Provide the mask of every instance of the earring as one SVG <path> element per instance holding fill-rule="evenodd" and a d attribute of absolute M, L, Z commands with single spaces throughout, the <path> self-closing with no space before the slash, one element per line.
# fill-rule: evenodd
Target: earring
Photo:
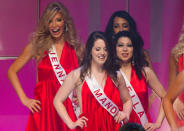
<path fill-rule="evenodd" d="M 135 64 L 134 55 L 132 58 L 131 64 L 134 66 Z"/>
<path fill-rule="evenodd" d="M 65 25 L 65 32 L 69 31 L 68 30 L 68 27 L 66 23 Z"/>

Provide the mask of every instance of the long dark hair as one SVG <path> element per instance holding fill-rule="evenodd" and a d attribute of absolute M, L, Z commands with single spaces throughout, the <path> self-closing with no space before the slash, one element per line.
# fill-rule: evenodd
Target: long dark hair
<path fill-rule="evenodd" d="M 129 32 L 136 38 L 138 43 L 143 47 L 144 43 L 141 37 L 137 31 L 137 28 L 136 23 L 132 17 L 130 16 L 128 12 L 124 11 L 120 11 L 122 10 L 118 11 L 117 11 L 113 13 L 109 20 L 105 30 L 106 35 L 108 39 L 109 44 L 110 42 L 111 44 L 114 38 L 114 34 L 115 36 L 113 29 L 113 24 L 115 17 L 119 17 L 124 19 L 128 22 L 130 30 L 129 28 Z"/>
<path fill-rule="evenodd" d="M 108 56 L 106 61 L 103 66 L 103 69 L 107 71 L 106 72 L 112 77 L 112 79 L 116 81 L 116 72 L 112 72 L 114 71 L 110 69 L 110 66 L 109 68 L 112 58 L 109 54 L 110 50 L 110 48 L 108 43 L 104 32 L 96 31 L 94 32 L 92 32 L 88 38 L 86 45 L 83 59 L 80 66 L 81 66 L 80 78 L 82 82 L 83 81 L 85 76 L 87 75 L 88 71 L 91 73 L 90 70 L 91 65 L 92 55 L 91 56 L 92 49 L 96 40 L 98 39 L 102 39 L 105 42 L 107 50 Z"/>
<path fill-rule="evenodd" d="M 142 77 L 142 70 L 144 73 L 143 67 L 148 66 L 148 61 L 147 63 L 146 58 L 141 45 L 137 41 L 137 40 L 130 32 L 126 31 L 122 31 L 115 35 L 115 38 L 112 45 L 112 49 L 113 60 L 111 63 L 111 68 L 116 71 L 117 70 L 119 70 L 122 64 L 122 60 L 120 60 L 117 56 L 116 48 L 117 42 L 119 39 L 119 38 L 123 37 L 127 37 L 131 40 L 133 47 L 133 58 L 132 56 L 131 60 L 134 61 L 134 65 L 133 65 L 136 71 L 136 73 L 139 79 L 143 78 Z"/>

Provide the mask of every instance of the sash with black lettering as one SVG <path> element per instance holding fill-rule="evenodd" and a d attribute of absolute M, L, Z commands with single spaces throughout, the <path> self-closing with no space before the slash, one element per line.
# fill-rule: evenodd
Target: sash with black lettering
<path fill-rule="evenodd" d="M 49 51 L 49 56 L 53 69 L 58 80 L 60 84 L 61 85 L 62 85 L 66 77 L 66 73 L 64 69 L 61 65 L 58 58 L 55 47 L 54 48 L 54 44 L 51 49 Z M 77 117 L 79 116 L 80 112 L 79 106 L 78 108 L 73 102 L 72 102 L 73 108 Z M 74 92 L 70 93 L 69 97 L 71 101 L 72 101 L 73 93 Z"/>
<path fill-rule="evenodd" d="M 147 122 L 148 124 L 148 119 L 145 112 L 140 100 L 134 89 L 123 72 L 120 68 L 120 71 L 125 80 L 126 85 L 129 91 L 129 93 L 132 99 L 133 107 L 133 108 L 140 120 L 142 125 L 144 126 Z"/>
<path fill-rule="evenodd" d="M 118 107 L 106 96 L 103 90 L 98 83 L 94 76 L 93 75 L 90 79 L 87 75 L 85 78 L 85 80 L 90 90 L 94 96 L 101 106 L 105 109 L 114 117 L 119 111 Z"/>

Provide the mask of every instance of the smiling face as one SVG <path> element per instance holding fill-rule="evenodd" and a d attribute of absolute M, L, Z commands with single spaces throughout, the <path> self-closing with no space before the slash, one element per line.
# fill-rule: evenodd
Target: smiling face
<path fill-rule="evenodd" d="M 126 19 L 119 17 L 115 17 L 113 23 L 113 30 L 115 34 L 116 34 L 121 31 L 129 31 L 130 29 L 128 21 Z"/>
<path fill-rule="evenodd" d="M 61 38 L 64 32 L 64 20 L 61 14 L 59 13 L 57 13 L 53 18 L 50 22 L 49 20 L 49 31 L 53 38 L 57 39 Z"/>
<path fill-rule="evenodd" d="M 101 65 L 101 66 L 106 62 L 108 54 L 107 51 L 106 45 L 104 41 L 105 40 L 99 39 L 97 39 L 94 43 L 94 45 L 93 45 L 91 53 L 92 57 L 92 63 L 99 65 Z"/>
<path fill-rule="evenodd" d="M 131 60 L 133 56 L 133 46 L 131 40 L 127 37 L 120 37 L 117 42 L 116 49 L 116 53 L 118 58 L 122 60 L 123 63 L 127 63 L 132 61 Z"/>

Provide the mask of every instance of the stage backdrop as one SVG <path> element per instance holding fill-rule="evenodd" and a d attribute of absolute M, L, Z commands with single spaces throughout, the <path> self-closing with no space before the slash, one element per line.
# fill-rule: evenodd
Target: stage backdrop
<path fill-rule="evenodd" d="M 184 5 L 184 0 L 115 0 L 117 1 L 107 0 L 59 0 L 67 6 L 73 18 L 75 25 L 83 43 L 85 43 L 89 34 L 93 31 L 98 30 L 104 31 L 108 20 L 113 12 L 119 10 L 128 10 L 131 16 L 135 19 L 140 33 L 145 43 L 144 47 L 149 51 L 153 63 L 154 69 L 165 89 L 167 90 L 168 78 L 168 63 L 169 53 L 171 49 L 177 42 L 178 37 L 181 30 L 182 23 L 184 22 L 184 9 L 182 5 Z M 22 105 L 7 77 L 7 70 L 14 60 L 9 58 L 8 56 L 18 56 L 28 42 L 31 34 L 34 30 L 36 26 L 38 9 L 38 0 L 27 1 L 21 0 L 7 0 L 5 1 L 0 1 L 0 59 L 1 57 L 0 63 L 1 67 L 0 70 L 1 74 L 0 81 L 0 101 L 1 105 L 0 112 L 0 131 L 9 131 L 13 129 L 15 131 L 21 131 L 25 130 L 29 111 L 26 107 Z M 31 60 L 19 73 L 22 86 L 29 97 L 33 97 L 33 92 L 36 82 L 36 65 L 34 60 Z M 156 100 L 150 112 L 152 120 L 155 121 L 158 111 L 159 100 Z M 42 13 L 47 4 L 54 0 L 40 0 L 40 13 Z M 169 127 L 165 119 L 163 126 L 157 131 L 169 131 Z"/>

